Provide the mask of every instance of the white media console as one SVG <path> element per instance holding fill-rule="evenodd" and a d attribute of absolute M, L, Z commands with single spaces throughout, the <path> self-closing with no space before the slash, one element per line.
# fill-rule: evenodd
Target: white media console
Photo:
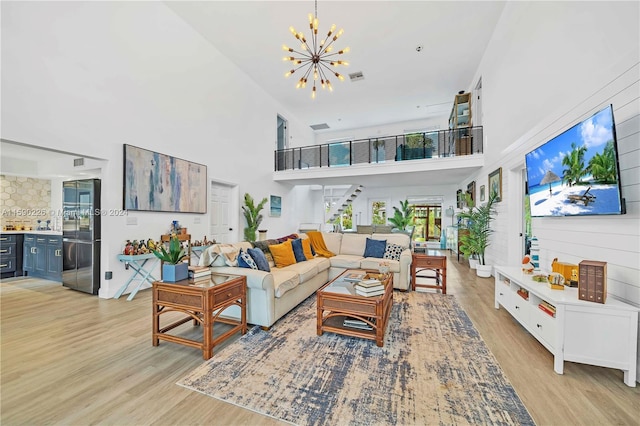
<path fill-rule="evenodd" d="M 544 346 L 554 355 L 554 372 L 563 375 L 564 361 L 569 361 L 624 370 L 624 384 L 632 387 L 636 386 L 638 324 L 638 308 L 610 297 L 603 304 L 579 300 L 577 288 L 566 288 L 562 290 L 551 290 L 546 283 L 534 282 L 531 275 L 524 274 L 520 268 L 496 266 L 495 271 L 495 308 L 503 307 Z M 539 308 L 543 302 L 555 308 L 555 316 Z"/>

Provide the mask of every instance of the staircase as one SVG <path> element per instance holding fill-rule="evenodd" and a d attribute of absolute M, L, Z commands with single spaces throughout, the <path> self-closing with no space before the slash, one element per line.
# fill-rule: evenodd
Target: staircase
<path fill-rule="evenodd" d="M 345 208 L 357 198 L 364 187 L 360 185 L 352 185 L 344 190 L 342 187 L 324 187 L 324 199 L 325 205 L 330 205 L 331 207 L 325 216 L 326 220 L 325 223 L 333 223 L 341 215 Z"/>

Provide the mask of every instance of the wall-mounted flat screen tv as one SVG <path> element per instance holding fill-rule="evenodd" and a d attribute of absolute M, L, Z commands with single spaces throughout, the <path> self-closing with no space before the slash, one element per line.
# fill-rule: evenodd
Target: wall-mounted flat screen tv
<path fill-rule="evenodd" d="M 526 155 L 527 186 L 532 217 L 595 215 L 624 214 L 624 200 L 621 196 L 621 190 L 616 133 L 612 106 L 610 105 L 553 138 Z"/>

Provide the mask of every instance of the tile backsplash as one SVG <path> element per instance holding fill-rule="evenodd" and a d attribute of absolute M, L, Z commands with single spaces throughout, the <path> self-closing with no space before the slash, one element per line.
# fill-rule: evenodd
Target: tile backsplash
<path fill-rule="evenodd" d="M 0 206 L 1 210 L 0 225 L 4 230 L 6 226 L 23 227 L 38 228 L 38 220 L 45 222 L 51 219 L 51 180 L 5 175 L 0 175 Z"/>

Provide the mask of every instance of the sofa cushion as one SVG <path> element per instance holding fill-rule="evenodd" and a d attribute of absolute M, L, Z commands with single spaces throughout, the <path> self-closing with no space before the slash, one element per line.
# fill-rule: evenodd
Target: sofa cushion
<path fill-rule="evenodd" d="M 269 263 L 265 255 L 261 249 L 255 248 L 246 249 L 248 253 L 255 262 L 258 269 L 263 271 L 270 272 L 270 268 Z"/>
<path fill-rule="evenodd" d="M 335 254 L 340 254 L 341 252 L 340 250 L 341 246 L 342 238 L 344 234 L 340 233 L 327 233 L 323 232 L 322 235 L 325 245 L 327 249 Z"/>
<path fill-rule="evenodd" d="M 306 282 L 310 280 L 318 274 L 318 269 L 315 263 L 305 261 L 290 265 L 282 269 L 295 272 L 299 277 L 299 283 L 301 284 Z"/>
<path fill-rule="evenodd" d="M 291 244 L 291 240 L 288 240 L 283 243 L 279 244 L 270 245 L 269 249 L 274 259 L 276 267 L 281 268 L 291 265 L 296 263 L 296 261 Z"/>
<path fill-rule="evenodd" d="M 357 255 L 362 256 L 365 251 L 366 243 L 366 239 L 370 236 L 366 234 L 346 233 L 342 235 L 342 241 L 340 246 L 340 250 L 334 253 L 338 254 Z"/>
<path fill-rule="evenodd" d="M 387 242 L 385 250 L 383 257 L 385 259 L 399 260 L 400 258 L 401 253 L 407 248 L 397 244 Z"/>
<path fill-rule="evenodd" d="M 363 258 L 361 255 L 349 255 L 341 254 L 330 258 L 330 263 L 332 268 L 333 267 L 351 269 L 359 269 Z"/>
<path fill-rule="evenodd" d="M 386 245 L 386 240 L 378 240 L 366 238 L 366 244 L 363 256 L 368 257 L 383 258 L 385 253 Z"/>
<path fill-rule="evenodd" d="M 319 257 L 315 257 L 311 259 L 306 262 L 312 264 L 317 267 L 319 273 L 330 268 L 331 266 L 331 262 L 330 258 Z"/>
<path fill-rule="evenodd" d="M 291 240 L 291 244 L 293 251 L 295 259 L 297 263 L 306 261 L 308 259 L 307 258 L 303 250 L 302 240 L 298 238 L 298 239 Z"/>
<path fill-rule="evenodd" d="M 299 283 L 299 274 L 294 271 L 287 268 L 283 269 L 275 268 L 271 270 L 274 281 L 275 297 L 278 298 L 282 297 L 286 292 L 296 287 Z"/>
<path fill-rule="evenodd" d="M 364 269 L 378 270 L 382 261 L 381 259 L 377 258 L 366 258 L 361 261 L 361 268 Z M 397 260 L 384 260 L 388 263 L 390 272 L 396 273 L 400 272 L 400 262 Z"/>
<path fill-rule="evenodd" d="M 388 233 L 384 234 L 380 233 L 374 233 L 371 237 L 372 239 L 381 240 L 385 240 L 389 243 L 392 243 L 406 247 L 410 247 L 410 239 L 409 235 L 402 233 Z"/>
<path fill-rule="evenodd" d="M 258 269 L 256 262 L 253 259 L 250 255 L 250 254 L 246 252 L 241 249 L 238 256 L 238 266 L 242 268 Z"/>

